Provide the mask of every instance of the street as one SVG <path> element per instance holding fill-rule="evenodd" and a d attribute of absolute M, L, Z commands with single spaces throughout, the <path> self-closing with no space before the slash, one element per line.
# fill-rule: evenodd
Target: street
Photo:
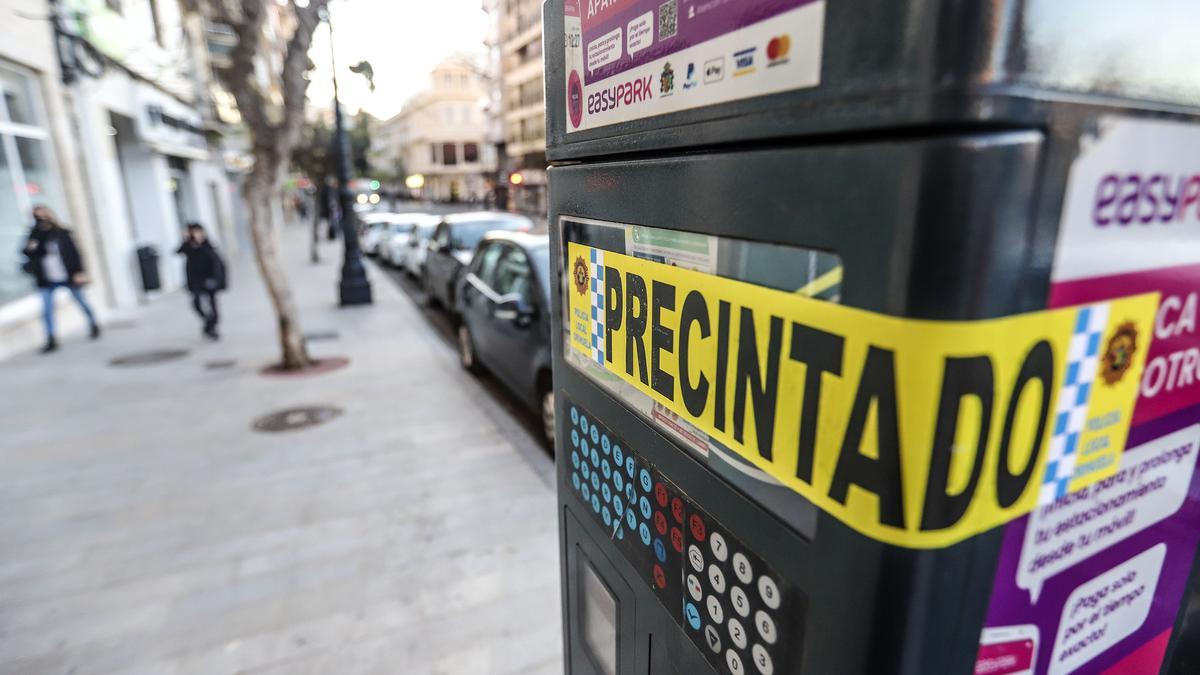
<path fill-rule="evenodd" d="M 559 582 L 552 456 L 538 443 L 538 421 L 488 378 L 477 379 L 460 370 L 444 317 L 418 307 L 415 286 L 369 265 L 376 297 L 373 307 L 337 309 L 335 285 L 341 242 L 324 245 L 322 265 L 308 264 L 305 227 L 291 226 L 284 231 L 282 251 L 314 356 L 349 358 L 347 367 L 309 376 L 263 376 L 259 371 L 276 357 L 273 320 L 249 256 L 231 263 L 231 292 L 222 295 L 222 341 L 203 342 L 185 294 L 166 295 L 112 326 L 98 343 L 68 338 L 57 355 L 22 355 L 0 364 L 0 464 L 0 673 L 561 673 Z M 268 433 L 252 426 L 265 414 L 303 406 L 335 409 L 303 418 L 309 426 Z"/>

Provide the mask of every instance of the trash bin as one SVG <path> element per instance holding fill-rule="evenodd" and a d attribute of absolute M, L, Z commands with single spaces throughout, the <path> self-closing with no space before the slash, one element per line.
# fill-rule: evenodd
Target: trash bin
<path fill-rule="evenodd" d="M 144 245 L 135 249 L 144 292 L 148 292 L 161 289 L 161 282 L 159 270 L 159 255 L 157 249 L 150 245 Z"/>

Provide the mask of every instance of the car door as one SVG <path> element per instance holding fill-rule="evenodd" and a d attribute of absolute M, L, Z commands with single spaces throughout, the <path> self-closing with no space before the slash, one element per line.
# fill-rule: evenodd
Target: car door
<path fill-rule="evenodd" d="M 449 225 L 445 223 L 440 223 L 437 228 L 431 240 L 427 258 L 425 262 L 427 281 L 427 291 L 431 292 L 437 300 L 444 303 L 446 299 L 446 285 L 451 269 L 450 265 L 454 263 L 451 254 Z"/>
<path fill-rule="evenodd" d="M 466 324 L 471 334 L 476 355 L 480 362 L 494 370 L 498 354 L 491 316 L 496 310 L 498 297 L 492 287 L 495 281 L 496 264 L 507 247 L 502 243 L 485 241 L 481 244 L 474 257 L 462 284 L 459 307 L 461 320 Z"/>
<path fill-rule="evenodd" d="M 534 333 L 538 308 L 534 302 L 535 282 L 529 259 L 521 248 L 510 244 L 504 246 L 496 264 L 492 288 L 496 295 L 496 306 L 489 316 L 490 332 L 493 336 L 492 347 L 495 354 L 493 371 L 520 396 L 529 400 L 533 395 L 533 381 L 535 376 L 532 357 L 536 350 L 538 338 Z"/>

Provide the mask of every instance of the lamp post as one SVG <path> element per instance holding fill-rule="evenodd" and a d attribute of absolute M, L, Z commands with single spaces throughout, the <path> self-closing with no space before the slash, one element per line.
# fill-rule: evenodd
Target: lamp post
<path fill-rule="evenodd" d="M 344 245 L 344 256 L 339 285 L 339 301 L 341 306 L 372 304 L 372 293 L 363 262 L 355 223 L 357 219 L 353 209 L 353 198 L 349 186 L 350 164 L 350 150 L 339 99 L 331 13 L 326 8 L 323 13 L 330 32 L 331 64 L 333 71 L 335 135 L 334 142 L 334 166 L 337 185 L 341 227 Z"/>

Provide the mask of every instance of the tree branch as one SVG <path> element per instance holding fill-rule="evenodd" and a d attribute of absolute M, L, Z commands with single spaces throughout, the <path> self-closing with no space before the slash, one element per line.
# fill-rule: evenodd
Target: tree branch
<path fill-rule="evenodd" d="M 305 76 L 311 65 L 308 55 L 314 31 L 320 19 L 320 15 L 327 5 L 329 0 L 311 0 L 306 7 L 295 6 L 296 28 L 288 43 L 280 79 L 282 87 L 283 105 L 283 114 L 279 131 L 285 147 L 290 147 L 295 141 L 303 121 L 306 93 L 309 82 Z"/>

